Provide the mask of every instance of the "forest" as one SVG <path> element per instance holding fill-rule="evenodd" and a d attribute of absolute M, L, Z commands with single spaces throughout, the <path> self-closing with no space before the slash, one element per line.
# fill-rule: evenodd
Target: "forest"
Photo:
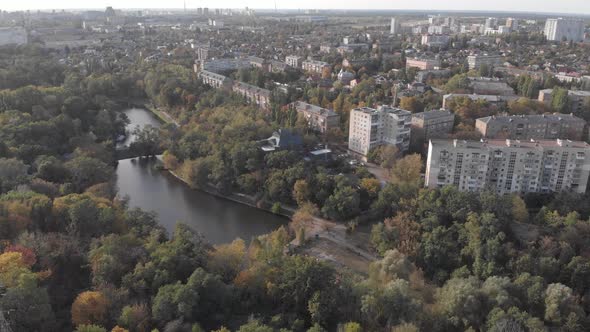
<path fill-rule="evenodd" d="M 308 148 L 323 141 L 308 130 L 300 118 L 277 106 L 270 113 L 253 108 L 237 96 L 224 94 L 201 85 L 192 70 L 174 63 L 142 64 L 114 72 L 87 72 L 52 62 L 40 48 L 2 49 L 0 62 L 0 170 L 0 309 L 13 331 L 141 332 L 148 331 L 237 331 L 241 332 L 368 331 L 587 331 L 590 327 L 590 197 L 566 192 L 548 196 L 499 196 L 490 192 L 462 193 L 451 187 L 433 190 L 422 188 L 419 155 L 391 158 L 395 151 L 375 151 L 373 159 L 389 169 L 391 181 L 383 186 L 363 167 L 352 168 L 341 160 L 323 164 L 303 160 L 301 151 L 280 151 L 264 155 L 257 144 L 281 126 L 299 133 Z M 212 246 L 198 231 L 179 223 L 172 234 L 167 234 L 153 213 L 129 208 L 126 201 L 118 198 L 114 184 L 115 138 L 123 133 L 128 120 L 120 113 L 126 98 L 145 99 L 170 110 L 181 126 L 164 125 L 159 133 L 165 166 L 181 175 L 193 188 L 211 187 L 222 193 L 241 192 L 256 198 L 261 206 L 291 206 L 307 213 L 349 225 L 372 224 L 370 242 L 379 258 L 364 275 L 351 272 L 307 256 L 286 254 L 285 246 L 297 235 L 293 227 L 283 227 L 263 236 Z M 353 104 L 371 104 L 373 82 L 369 79 L 348 95 L 325 96 L 319 89 L 307 89 L 302 97 L 321 104 L 332 102 L 338 112 L 346 113 Z M 7 69 L 16 58 L 23 63 L 20 70 Z"/>

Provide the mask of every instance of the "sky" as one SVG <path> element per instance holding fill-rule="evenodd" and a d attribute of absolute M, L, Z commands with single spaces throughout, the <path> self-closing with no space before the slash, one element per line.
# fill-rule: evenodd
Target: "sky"
<path fill-rule="evenodd" d="M 557 13 L 567 13 L 590 14 L 590 0 L 485 0 L 422 0 L 418 1 L 396 0 L 370 0 L 366 1 L 352 0 L 276 0 L 277 8 L 282 9 L 381 9 L 456 10 L 519 11 Z M 182 8 L 185 1 L 188 8 L 206 7 L 213 8 L 243 8 L 247 6 L 251 8 L 275 8 L 275 0 L 17 0 L 0 0 L 0 10 L 52 9 L 103 8 L 110 5 L 117 9 L 128 8 Z"/>

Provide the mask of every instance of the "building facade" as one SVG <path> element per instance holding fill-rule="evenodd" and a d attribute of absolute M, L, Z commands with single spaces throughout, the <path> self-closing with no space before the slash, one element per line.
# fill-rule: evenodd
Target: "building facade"
<path fill-rule="evenodd" d="M 412 59 L 407 59 L 406 62 L 406 68 L 411 68 L 413 67 L 418 68 L 421 70 L 429 70 L 438 69 L 441 65 L 440 60 L 436 59 L 421 59 L 416 58 Z"/>
<path fill-rule="evenodd" d="M 576 19 L 570 19 L 558 18 L 556 19 L 547 19 L 545 26 L 544 33 L 548 41 L 569 41 L 580 42 L 584 40 L 584 21 Z"/>
<path fill-rule="evenodd" d="M 271 92 L 266 89 L 260 88 L 256 86 L 241 82 L 234 82 L 232 89 L 233 92 L 241 95 L 249 101 L 250 103 L 255 104 L 259 107 L 263 109 L 268 109 L 270 106 L 270 102 Z"/>
<path fill-rule="evenodd" d="M 422 35 L 421 42 L 422 45 L 425 45 L 431 47 L 445 47 L 449 44 L 450 40 L 450 39 L 449 35 L 440 35 L 424 34 L 426 35 Z"/>
<path fill-rule="evenodd" d="M 381 106 L 377 109 L 365 107 L 351 110 L 349 124 L 349 150 L 364 156 L 366 156 L 371 149 L 381 145 L 396 145 L 401 152 L 407 151 L 410 143 L 411 117 L 411 113 L 408 111 L 387 106 Z"/>
<path fill-rule="evenodd" d="M 198 73 L 198 77 L 200 78 L 203 83 L 215 88 L 225 88 L 229 89 L 232 85 L 232 80 L 226 76 L 215 73 L 209 71 L 203 70 Z"/>
<path fill-rule="evenodd" d="M 302 62 L 302 69 L 305 71 L 317 73 L 322 73 L 325 67 L 326 68 L 331 68 L 329 64 L 325 62 L 321 61 L 313 60 L 307 60 Z"/>
<path fill-rule="evenodd" d="M 332 129 L 338 128 L 340 123 L 340 115 L 333 111 L 334 110 L 327 109 L 314 105 L 303 102 L 297 101 L 292 104 L 292 106 L 298 113 L 303 115 L 311 129 L 321 133 L 325 133 Z"/>
<path fill-rule="evenodd" d="M 288 65 L 294 68 L 301 68 L 302 61 L 302 57 L 294 55 L 292 55 L 286 57 L 285 61 L 287 64 Z"/>
<path fill-rule="evenodd" d="M 568 111 L 578 114 L 582 113 L 590 104 L 590 91 L 572 90 L 568 90 L 568 99 L 569 107 Z M 553 98 L 553 89 L 546 89 L 539 91 L 539 95 L 538 100 L 548 105 L 551 105 Z"/>
<path fill-rule="evenodd" d="M 391 18 L 390 30 L 390 34 L 394 35 L 399 33 L 400 31 L 400 26 L 398 20 L 395 18 Z"/>
<path fill-rule="evenodd" d="M 584 129 L 586 122 L 572 114 L 557 114 L 537 115 L 492 116 L 476 119 L 476 129 L 482 136 L 487 138 L 529 140 L 530 139 L 561 139 L 582 140 Z"/>
<path fill-rule="evenodd" d="M 464 141 L 458 140 L 431 140 L 429 144 L 428 158 L 426 168 L 425 187 L 434 188 L 450 185 L 456 186 L 460 191 L 468 191 L 472 192 L 487 189 L 501 194 L 516 193 L 520 194 L 531 193 L 545 193 L 569 190 L 579 193 L 585 193 L 590 171 L 590 147 L 587 143 L 557 139 L 553 140 L 531 141 L 523 142 L 515 140 Z"/>
<path fill-rule="evenodd" d="M 424 141 L 425 142 L 433 138 L 445 138 L 452 132 L 454 125 L 455 115 L 449 111 L 444 109 L 442 110 L 434 110 L 412 114 L 411 123 L 411 133 L 412 139 L 416 138 Z"/>
<path fill-rule="evenodd" d="M 489 55 L 478 54 L 474 55 L 471 55 L 467 57 L 468 65 L 470 70 L 478 70 L 482 65 L 486 65 L 490 67 L 500 66 L 503 62 L 503 57 L 499 55 Z"/>
<path fill-rule="evenodd" d="M 28 43 L 28 35 L 26 29 L 22 27 L 2 27 L 0 30 L 0 45 L 5 45 L 14 44 L 19 45 Z"/>

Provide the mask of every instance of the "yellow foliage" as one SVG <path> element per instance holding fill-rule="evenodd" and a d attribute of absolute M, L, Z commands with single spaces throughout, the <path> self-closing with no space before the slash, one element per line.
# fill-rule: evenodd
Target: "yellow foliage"
<path fill-rule="evenodd" d="M 238 238 L 229 244 L 217 245 L 214 248 L 209 254 L 208 266 L 210 270 L 217 274 L 221 275 L 224 279 L 229 280 L 234 279 L 241 269 L 246 257 L 246 246 L 244 241 Z"/>
<path fill-rule="evenodd" d="M 123 328 L 118 326 L 116 326 L 110 331 L 113 332 L 129 332 L 129 330 Z"/>
<path fill-rule="evenodd" d="M 21 252 L 8 252 L 0 255 L 0 283 L 9 288 L 19 286 L 19 280 L 25 275 L 32 275 L 32 273 L 27 266 L 23 260 Z"/>
<path fill-rule="evenodd" d="M 106 317 L 108 306 L 109 304 L 107 299 L 101 292 L 95 291 L 87 291 L 79 294 L 72 305 L 71 311 L 72 317 L 72 323 L 77 326 L 84 324 L 98 324 L 103 323 Z"/>

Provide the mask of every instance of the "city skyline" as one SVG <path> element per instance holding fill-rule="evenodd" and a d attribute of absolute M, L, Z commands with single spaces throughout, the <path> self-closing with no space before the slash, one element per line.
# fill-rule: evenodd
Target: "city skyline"
<path fill-rule="evenodd" d="M 80 2 L 68 0 L 58 0 L 47 3 L 36 0 L 23 0 L 23 1 L 8 3 L 0 7 L 0 9 L 9 11 L 22 10 L 32 10 L 102 8 L 109 6 L 122 9 L 129 8 L 159 8 L 180 9 L 185 7 L 191 9 L 200 7 L 221 8 L 242 8 L 246 7 L 258 9 L 270 9 L 275 8 L 284 10 L 289 9 L 336 9 L 365 10 L 399 10 L 466 11 L 492 11 L 502 7 L 502 12 L 529 12 L 567 14 L 581 14 L 586 15 L 590 14 L 590 2 L 583 0 L 571 0 L 559 3 L 542 3 L 532 0 L 517 1 L 499 0 L 495 2 L 492 9 L 489 2 L 479 1 L 457 0 L 444 2 L 428 0 L 420 3 L 382 0 L 372 1 L 368 4 L 350 0 L 337 1 L 333 0 L 316 1 L 304 0 L 293 2 L 274 0 L 225 0 L 219 1 L 197 0 L 178 0 L 170 2 L 164 2 L 156 0 L 148 0 L 144 1 L 132 0 L 115 1 L 111 0 L 86 0 L 82 6 Z"/>

